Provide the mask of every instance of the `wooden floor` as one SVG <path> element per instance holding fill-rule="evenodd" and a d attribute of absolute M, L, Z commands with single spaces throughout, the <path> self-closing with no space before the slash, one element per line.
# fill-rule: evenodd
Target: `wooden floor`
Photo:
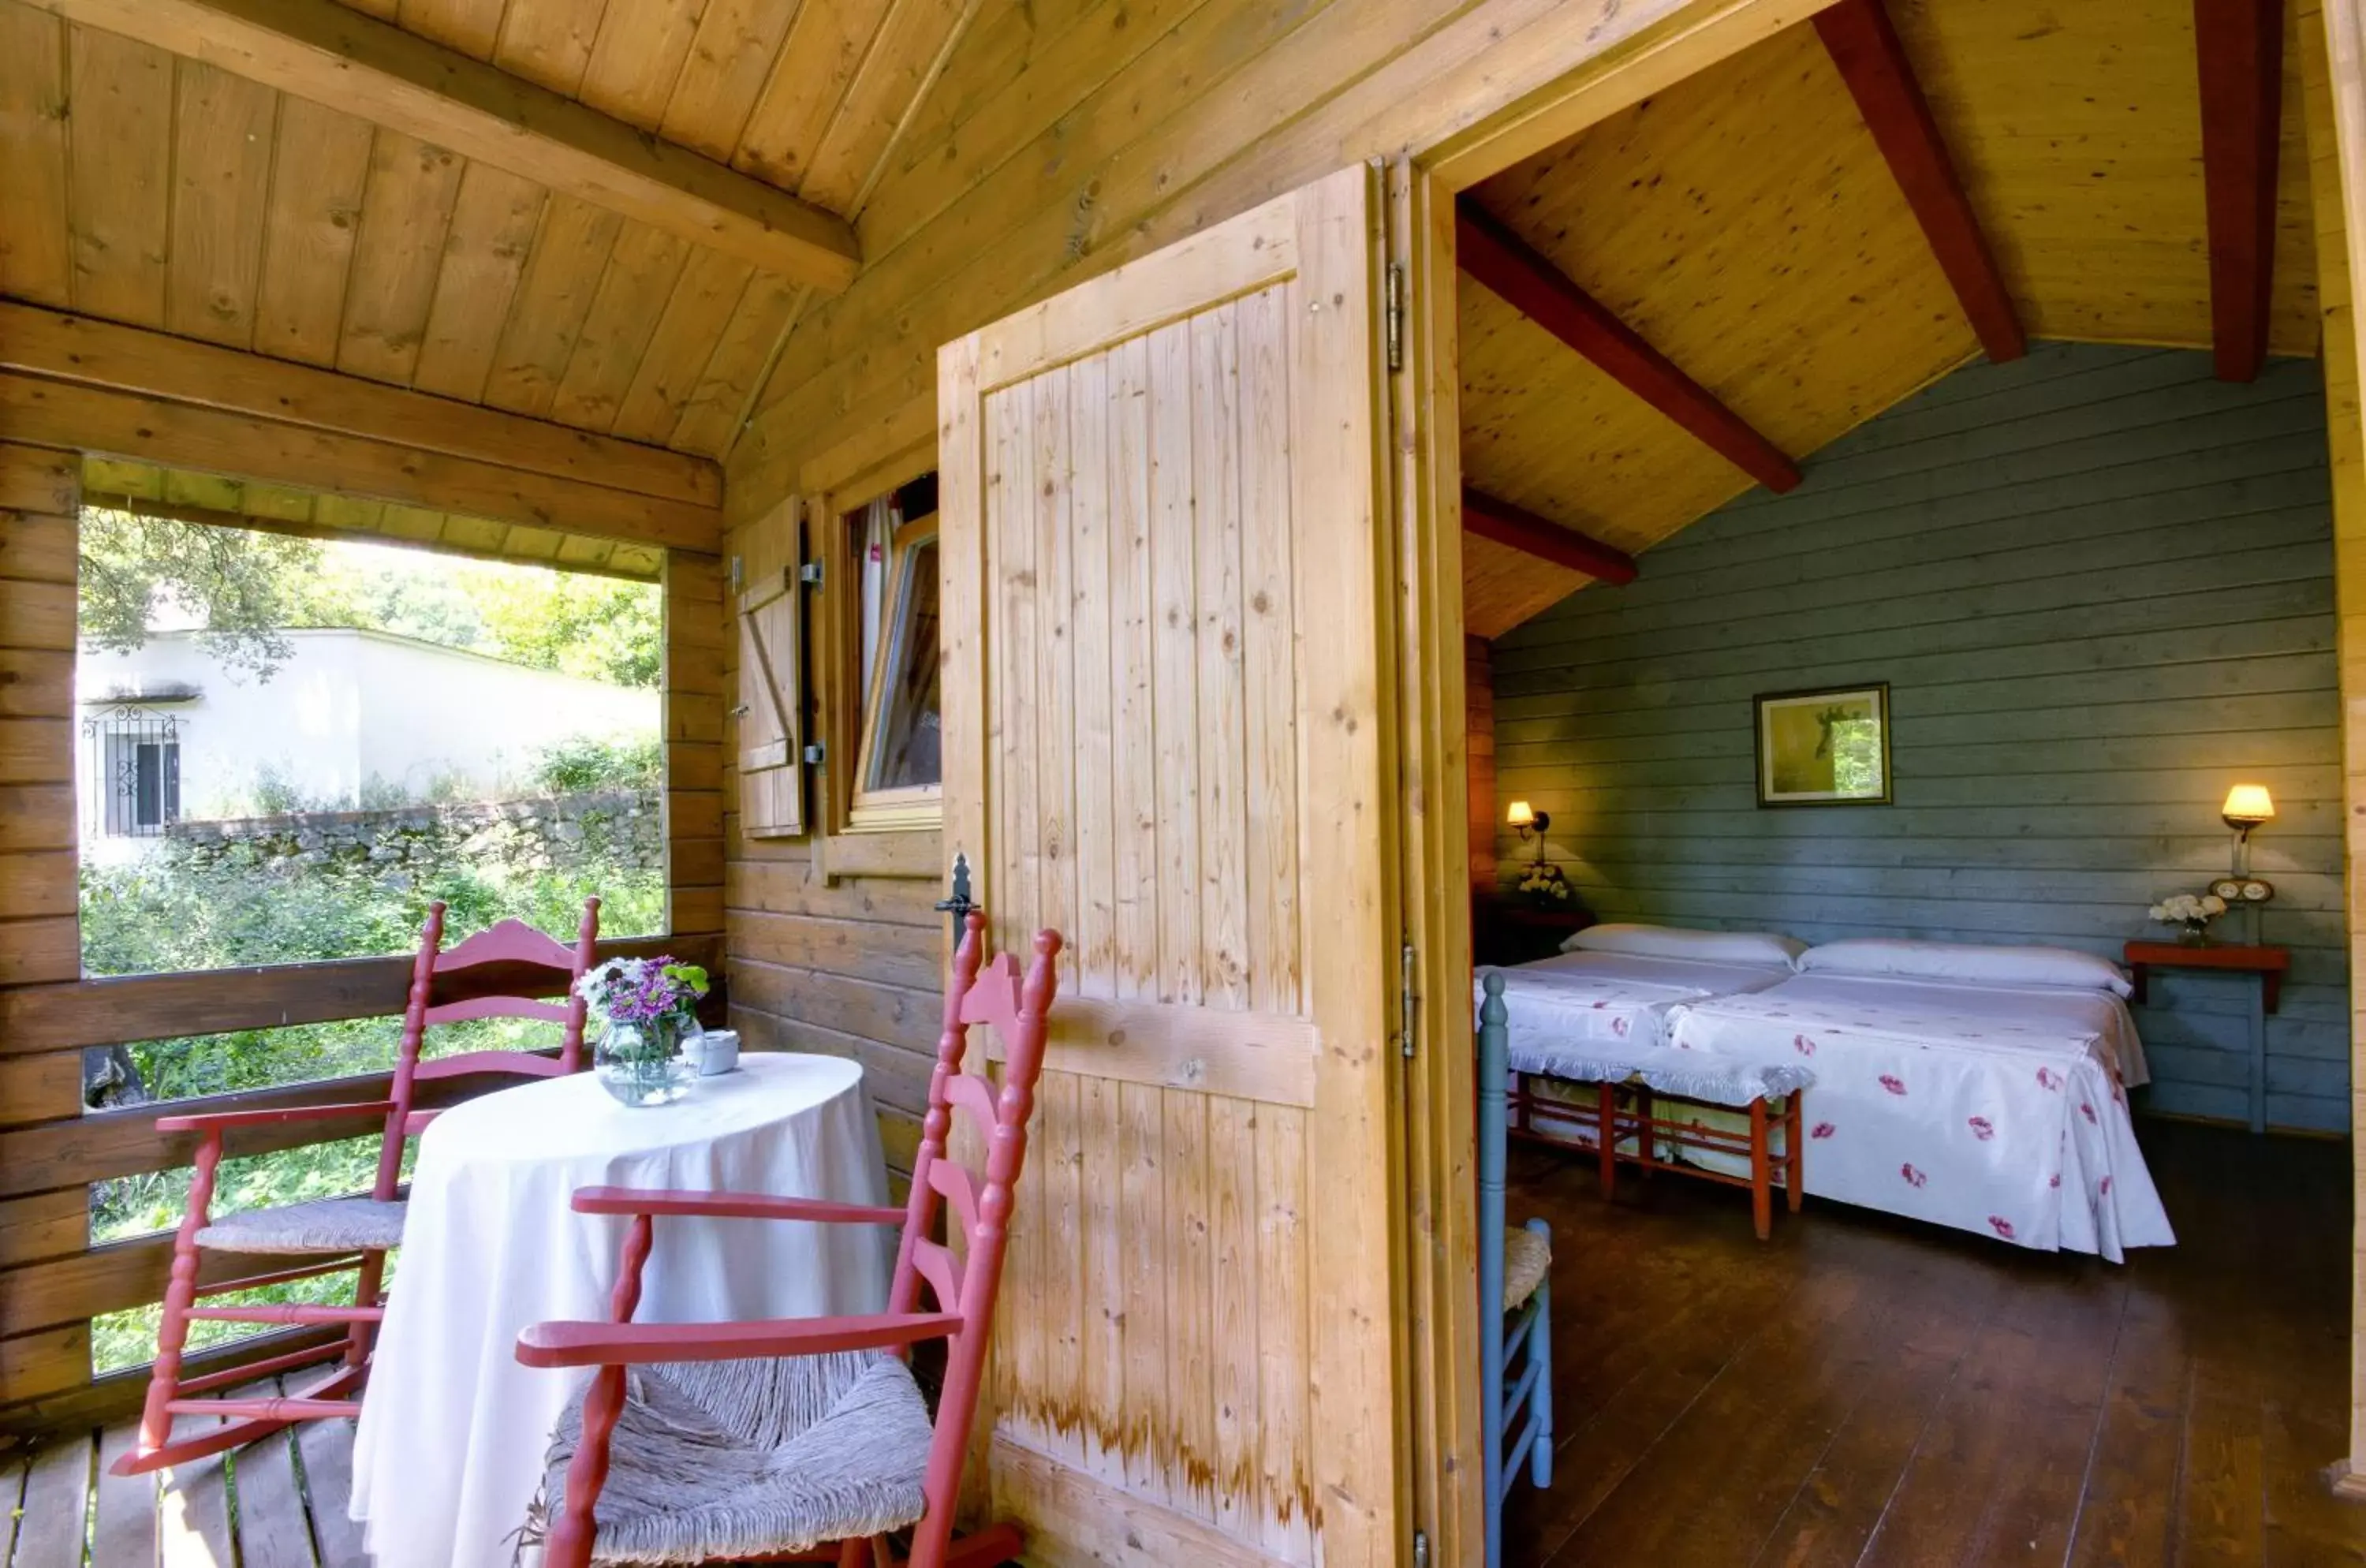
<path fill-rule="evenodd" d="M 14 1517 L 0 1521 L 0 1568 L 367 1568 L 359 1529 L 345 1517 L 354 1427 L 350 1420 L 309 1423 L 227 1456 L 142 1477 L 116 1478 L 106 1471 L 130 1438 L 130 1426 L 54 1445 L 0 1473 L 0 1494 L 8 1497 Z"/>
<path fill-rule="evenodd" d="M 1606 1207 L 1578 1164 L 1550 1150 L 1515 1148 L 1509 1215 L 1552 1220 L 1557 1478 L 1547 1494 L 1521 1486 L 1506 1506 L 1507 1562 L 1722 1568 L 1763 1564 L 2327 1564 L 2366 1562 L 2366 1506 L 2334 1500 L 2319 1472 L 2346 1450 L 2350 1171 L 2347 1144 L 2258 1138 L 2212 1128 L 2146 1122 L 2141 1134 L 2181 1245 L 2133 1254 L 2127 1266 L 2036 1253 L 1815 1201 L 1763 1246 L 1752 1238 L 1746 1197 L 1704 1183 L 1662 1178 Z"/>
<path fill-rule="evenodd" d="M 2349 1165 L 2347 1146 L 2146 1122 L 2143 1136 L 2181 1243 L 2118 1266 L 2018 1249 L 1813 1201 L 1763 1246 L 1752 1239 L 1746 1198 L 1707 1184 L 1662 1178 L 1606 1208 L 1580 1166 L 1549 1150 L 1515 1151 L 1510 1214 L 1553 1221 L 1558 1473 L 1549 1494 L 1517 1489 L 1506 1514 L 1507 1561 L 1515 1565 L 1746 1568 L 1750 1565 L 2067 1563 L 2315 1565 L 2366 1562 L 2366 1507 L 2332 1499 L 2318 1472 L 2345 1449 Z M 0 1473 L 15 1516 L 0 1523 L 0 1568 L 362 1568 L 359 1531 L 344 1518 L 352 1426 L 313 1422 L 287 1437 L 174 1473 L 165 1483 L 107 1476 L 124 1430 L 53 1447 Z"/>

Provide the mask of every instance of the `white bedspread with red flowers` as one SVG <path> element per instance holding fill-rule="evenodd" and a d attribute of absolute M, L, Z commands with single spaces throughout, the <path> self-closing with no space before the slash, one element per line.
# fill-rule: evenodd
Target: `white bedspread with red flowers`
<path fill-rule="evenodd" d="M 2137 1145 L 2124 1089 L 2147 1081 L 2141 1050 L 2124 1002 L 2106 992 L 2068 988 L 1979 986 L 1807 974 L 1756 993 L 1686 1002 L 1671 1010 L 1665 1028 L 1672 1045 L 1753 1063 L 1796 1062 L 1811 1067 L 1816 1080 L 1805 1100 L 1807 1193 L 1957 1227 L 2028 1247 L 2090 1252 L 2119 1262 L 2126 1247 L 2173 1245 L 2174 1234 Z"/>
<path fill-rule="evenodd" d="M 1764 989 L 1793 976 L 1791 968 L 1774 966 L 1694 961 L 1595 951 L 1578 951 L 1524 964 L 1480 970 L 1473 980 L 1474 1008 L 1484 1003 L 1483 976 L 1492 971 L 1504 976 L 1508 1060 L 1513 1072 L 1553 1075 L 1572 1063 L 1606 1061 L 1639 1064 L 1642 1054 L 1664 1044 L 1663 1026 L 1668 1010 L 1678 1003 Z"/>

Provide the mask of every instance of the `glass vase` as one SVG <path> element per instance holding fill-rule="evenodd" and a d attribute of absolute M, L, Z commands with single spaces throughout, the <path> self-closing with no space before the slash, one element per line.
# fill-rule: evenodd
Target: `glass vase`
<path fill-rule="evenodd" d="M 2201 948 L 2209 945 L 2208 927 L 2207 922 L 2188 922 L 2182 926 L 2179 937 L 2180 945 L 2191 948 Z"/>
<path fill-rule="evenodd" d="M 701 1073 L 696 1052 L 685 1049 L 686 1032 L 682 1021 L 670 1019 L 647 1023 L 611 1022 L 595 1048 L 594 1074 L 618 1101 L 631 1107 L 655 1107 L 678 1101 L 691 1092 Z"/>

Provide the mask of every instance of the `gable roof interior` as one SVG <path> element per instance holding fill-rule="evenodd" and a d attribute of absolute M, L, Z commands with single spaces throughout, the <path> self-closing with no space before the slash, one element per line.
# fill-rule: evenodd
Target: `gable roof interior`
<path fill-rule="evenodd" d="M 727 450 L 793 317 L 799 289 L 745 262 L 400 133 L 118 34 L 70 23 L 16 0 L 0 0 L 0 147 L 12 169 L 0 189 L 0 293 L 712 457 Z M 355 8 L 499 68 L 845 217 L 859 211 L 976 0 L 376 0 Z"/>
<path fill-rule="evenodd" d="M 132 39 L 0 0 L 0 136 L 13 175 L 0 189 L 0 293 L 706 457 L 726 453 L 800 308 L 796 286 L 728 255 L 407 136 Z M 1914 219 L 1810 25 L 1803 23 L 1482 185 L 1473 197 L 1790 455 L 1800 458 L 1966 359 L 1977 347 Z M 1890 0 L 1888 8 L 2031 334 L 2198 347 L 2210 341 L 2193 17 L 2185 0 L 2063 7 L 2034 0 Z M 952 108 L 928 96 L 977 0 L 355 0 L 358 9 L 851 219 Z M 1481 491 L 1634 553 L 1748 489 L 1746 478 L 1468 278 L 1460 286 L 1466 479 Z M 2308 354 L 2316 339 L 2296 48 L 2287 47 L 2271 350 Z M 1465 541 L 1470 629 L 1495 636 L 1583 584 L 1583 576 L 1475 536 Z"/>
<path fill-rule="evenodd" d="M 1977 354 L 1977 344 L 1896 182 L 1811 25 L 1802 23 L 1484 183 L 1470 196 L 1787 453 L 1800 459 Z M 1888 0 L 1890 12 L 2026 330 L 2032 336 L 2205 348 L 2212 342 L 2193 10 L 2187 0 L 2116 0 L 2111 6 L 2063 6 L 2034 0 Z M 1631 553 L 1644 549 L 1752 487 L 1749 479 L 1467 276 L 1459 288 L 1465 482 Z M 2314 355 L 2318 334 L 2297 46 L 2288 9 L 2270 347 L 2274 354 Z M 1466 617 L 1472 634 L 1498 636 L 1584 584 L 1581 576 L 1488 541 L 1465 536 Z"/>

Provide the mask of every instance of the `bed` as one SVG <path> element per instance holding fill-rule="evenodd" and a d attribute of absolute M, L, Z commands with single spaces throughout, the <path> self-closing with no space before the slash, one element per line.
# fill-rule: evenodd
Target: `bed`
<path fill-rule="evenodd" d="M 1759 1063 L 1804 1063 L 1816 1076 L 1806 1100 L 1805 1189 L 1808 1194 L 1961 1228 L 2028 1248 L 2090 1252 L 2118 1262 L 2128 1247 L 2173 1245 L 2173 1233 L 2136 1142 L 2125 1091 L 2148 1080 L 2120 972 L 2101 959 L 2063 950 L 1857 940 L 1807 952 L 1795 976 L 1751 992 L 1690 999 L 1669 1010 L 1662 1027 L 1670 1045 Z"/>
<path fill-rule="evenodd" d="M 1481 976 L 1491 972 L 1503 974 L 1508 1021 L 1508 1060 L 1515 1074 L 1553 1075 L 1557 1061 L 1576 1055 L 1601 1060 L 1664 1044 L 1667 1016 L 1675 1006 L 1719 996 L 1759 992 L 1793 976 L 1793 960 L 1806 945 L 1773 933 L 1700 931 L 1642 924 L 1615 923 L 1591 927 L 1572 936 L 1559 955 L 1534 963 L 1481 971 L 1473 985 L 1474 1009 L 1482 999 Z"/>

